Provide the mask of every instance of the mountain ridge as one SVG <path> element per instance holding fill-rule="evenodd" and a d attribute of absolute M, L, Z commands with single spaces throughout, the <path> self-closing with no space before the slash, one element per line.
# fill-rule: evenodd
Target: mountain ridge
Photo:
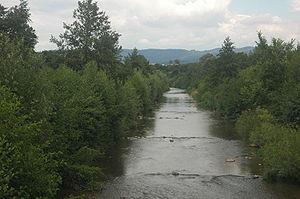
<path fill-rule="evenodd" d="M 155 64 L 166 64 L 170 63 L 170 61 L 178 60 L 182 63 L 185 64 L 190 63 L 194 63 L 198 62 L 201 57 L 206 54 L 209 53 L 216 55 L 219 53 L 220 48 L 216 48 L 208 50 L 202 50 L 204 51 L 197 50 L 175 49 L 162 49 L 148 48 L 150 49 L 145 49 L 139 50 L 139 54 L 145 56 L 147 60 L 148 59 L 150 63 Z M 254 48 L 255 47 L 247 46 L 240 48 L 236 48 L 235 51 L 238 52 L 250 53 Z M 123 58 L 129 55 L 133 50 L 131 49 L 123 49 L 121 53 L 121 55 Z"/>

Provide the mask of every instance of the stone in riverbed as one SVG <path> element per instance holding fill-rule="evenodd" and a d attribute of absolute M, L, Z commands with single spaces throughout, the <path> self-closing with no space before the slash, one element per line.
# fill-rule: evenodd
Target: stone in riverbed
<path fill-rule="evenodd" d="M 247 146 L 254 148 L 258 148 L 259 146 L 255 144 L 250 144 Z"/>
<path fill-rule="evenodd" d="M 257 179 L 261 177 L 258 175 L 253 175 L 252 178 L 255 179 Z"/>
<path fill-rule="evenodd" d="M 230 158 L 226 159 L 226 162 L 235 162 L 235 160 Z"/>
<path fill-rule="evenodd" d="M 246 159 L 252 160 L 252 157 L 250 156 L 245 156 L 245 160 Z"/>
<path fill-rule="evenodd" d="M 173 171 L 171 174 L 174 176 L 179 176 L 180 174 L 180 173 Z"/>

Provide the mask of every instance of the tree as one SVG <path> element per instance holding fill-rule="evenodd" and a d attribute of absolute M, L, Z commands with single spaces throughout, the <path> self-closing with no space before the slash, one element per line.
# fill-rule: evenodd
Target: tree
<path fill-rule="evenodd" d="M 261 31 L 258 31 L 258 41 L 256 41 L 257 46 L 256 47 L 257 49 L 261 48 L 264 49 L 268 47 L 268 44 L 267 39 L 266 39 Z"/>
<path fill-rule="evenodd" d="M 229 77 L 230 78 L 235 76 L 237 72 L 237 67 L 234 63 L 235 54 L 234 49 L 235 49 L 234 44 L 231 40 L 230 37 L 226 37 L 226 39 L 225 39 L 221 49 L 220 50 L 218 55 L 219 59 L 219 64 L 218 71 L 219 75 L 223 78 Z"/>
<path fill-rule="evenodd" d="M 218 56 L 222 58 L 231 58 L 234 54 L 234 48 L 235 50 L 234 44 L 231 40 L 230 37 L 226 37 L 222 45 L 222 47 L 219 52 Z"/>
<path fill-rule="evenodd" d="M 72 24 L 69 25 L 64 23 L 65 32 L 59 35 L 59 39 L 52 36 L 51 41 L 57 44 L 58 47 L 63 50 L 75 51 L 77 56 L 81 57 L 83 60 L 83 65 L 92 60 L 95 60 L 99 66 L 103 65 L 104 69 L 109 70 L 108 66 L 114 64 L 118 60 L 118 56 L 121 49 L 118 42 L 120 36 L 121 35 L 111 29 L 111 27 L 108 16 L 106 15 L 104 11 L 99 11 L 99 6 L 98 8 L 97 2 L 93 2 L 93 0 L 83 0 L 78 2 L 78 8 L 74 10 L 73 16 L 75 20 Z M 82 65 L 75 69 L 82 69 Z"/>
<path fill-rule="evenodd" d="M 119 89 L 118 96 L 118 108 L 121 119 L 121 125 L 123 130 L 129 130 L 133 129 L 137 127 L 137 120 L 139 112 L 140 104 L 139 105 L 140 102 L 134 86 L 133 85 L 132 81 L 128 81 L 124 83 L 124 85 Z"/>
<path fill-rule="evenodd" d="M 0 34 L 0 77 L 0 84 L 4 85 L 8 88 L 19 97 L 22 104 L 22 112 L 28 114 L 32 114 L 31 120 L 39 121 L 48 113 L 47 108 L 47 103 L 45 100 L 44 94 L 46 85 L 44 84 L 45 82 L 39 77 L 39 72 L 41 65 L 39 57 L 35 54 L 33 49 L 29 47 L 24 46 L 24 41 L 14 40 L 9 39 L 8 36 Z"/>
<path fill-rule="evenodd" d="M 0 3 L 0 12 L 1 26 L 4 25 L 2 23 L 4 22 L 2 21 L 5 16 L 7 12 L 7 8 L 6 8 L 2 5 Z"/>
<path fill-rule="evenodd" d="M 180 60 L 176 59 L 174 61 L 175 65 L 180 65 Z"/>
<path fill-rule="evenodd" d="M 151 103 L 149 86 L 144 76 L 139 72 L 135 72 L 130 81 L 131 81 L 131 83 L 135 89 L 136 93 L 138 97 L 140 108 L 139 106 L 139 111 L 140 115 L 144 115 L 148 113 L 151 107 Z"/>
<path fill-rule="evenodd" d="M 32 48 L 36 45 L 37 41 L 37 37 L 35 33 L 35 31 L 30 25 L 31 20 L 30 19 L 30 15 L 28 7 L 28 3 L 27 0 L 20 0 L 20 4 L 9 9 L 6 8 L 0 4 L 0 33 L 1 33 L 10 37 L 9 38 L 13 40 L 19 38 L 17 39 L 22 39 L 26 45 L 27 46 Z"/>
<path fill-rule="evenodd" d="M 135 70 L 138 71 L 142 71 L 140 72 L 146 73 L 150 71 L 146 69 L 148 69 L 150 68 L 149 66 L 149 62 L 144 56 L 139 54 L 138 50 L 135 48 L 134 48 L 131 54 L 128 55 L 125 59 L 125 63 L 126 67 L 128 67 L 130 71 L 130 74 L 128 75 L 132 75 Z"/>
<path fill-rule="evenodd" d="M 13 198 L 22 198 L 26 199 L 33 198 L 55 198 L 61 179 L 56 170 L 58 165 L 52 159 L 50 155 L 45 154 L 37 142 L 37 138 L 40 134 L 39 125 L 35 123 L 28 122 L 29 116 L 20 113 L 22 108 L 20 102 L 16 96 L 5 87 L 0 85 L 0 198 L 6 199 Z"/>

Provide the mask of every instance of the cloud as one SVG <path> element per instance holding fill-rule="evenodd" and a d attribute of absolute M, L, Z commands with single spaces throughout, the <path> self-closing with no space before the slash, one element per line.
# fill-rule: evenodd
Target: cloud
<path fill-rule="evenodd" d="M 99 0 L 99 6 L 101 10 L 105 10 L 110 17 L 113 28 L 122 34 L 120 41 L 121 45 L 125 48 L 175 48 L 198 49 L 206 49 L 219 47 L 226 36 L 230 35 L 237 46 L 253 45 L 256 38 L 257 31 L 262 30 L 266 36 L 271 37 L 273 36 L 285 39 L 295 38 L 300 40 L 300 31 L 297 24 L 299 21 L 272 15 L 267 13 L 252 15 L 232 12 L 230 9 L 231 0 L 130 0 Z M 39 37 L 38 50 L 45 49 L 52 49 L 56 46 L 49 42 L 50 34 L 57 35 L 63 31 L 62 24 L 64 22 L 70 23 L 72 20 L 72 12 L 77 6 L 77 0 L 29 0 L 29 5 L 31 9 L 33 25 Z M 8 6 L 16 4 L 18 0 L 1 0 Z M 299 4 L 299 0 L 294 3 L 296 9 Z"/>
<path fill-rule="evenodd" d="M 292 7 L 293 11 L 296 11 L 294 12 L 300 11 L 300 0 L 293 0 L 292 3 Z"/>
<path fill-rule="evenodd" d="M 148 40 L 147 45 L 139 45 L 138 48 L 144 48 L 148 47 L 153 48 L 198 48 L 206 43 L 204 38 L 208 35 L 215 35 L 214 31 L 216 24 L 224 20 L 224 16 L 231 1 L 229 0 L 163 0 L 154 0 L 150 1 L 144 0 L 103 0 L 101 4 L 115 23 L 114 27 L 123 34 L 121 40 L 124 45 L 130 47 L 135 46 L 141 38 Z"/>
<path fill-rule="evenodd" d="M 228 34 L 235 41 L 237 46 L 254 45 L 257 38 L 257 31 L 261 30 L 268 38 L 275 37 L 279 37 L 289 40 L 291 37 L 300 38 L 300 31 L 295 22 L 276 16 L 267 13 L 248 15 L 237 13 L 230 11 L 229 7 L 232 2 L 229 0 L 170 0 L 154 0 L 150 1 L 144 0 L 103 0 L 102 5 L 111 17 L 112 21 L 119 25 L 114 26 L 123 36 L 121 40 L 125 47 L 154 48 L 174 48 L 205 49 L 218 47 Z M 141 37 L 148 42 L 140 42 Z"/>
<path fill-rule="evenodd" d="M 63 22 L 68 22 L 69 24 L 72 20 L 72 16 L 73 10 L 77 5 L 77 1 L 71 0 L 63 0 L 65 1 L 57 0 L 28 0 L 31 14 L 32 23 L 31 24 L 36 31 L 38 38 L 37 50 L 51 49 L 55 49 L 57 45 L 50 43 L 49 38 L 50 40 L 51 35 L 59 35 L 63 30 Z M 19 0 L 3 0 L 2 4 L 7 7 L 10 7 L 19 4 Z"/>
<path fill-rule="evenodd" d="M 219 31 L 231 36 L 234 42 L 235 42 L 241 46 L 249 45 L 249 40 L 253 46 L 255 40 L 257 40 L 257 31 L 262 31 L 268 39 L 275 37 L 276 38 L 281 38 L 287 40 L 293 38 L 300 39 L 300 30 L 297 25 L 298 22 L 294 22 L 283 19 L 277 16 L 272 16 L 271 14 L 251 15 L 245 15 L 233 14 L 231 13 L 223 23 L 219 24 Z"/>

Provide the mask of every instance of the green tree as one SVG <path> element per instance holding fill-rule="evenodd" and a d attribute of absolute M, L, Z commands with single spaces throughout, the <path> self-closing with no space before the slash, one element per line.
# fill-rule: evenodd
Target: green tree
<path fill-rule="evenodd" d="M 230 37 L 226 37 L 222 45 L 222 47 L 219 52 L 218 56 L 224 58 L 231 59 L 233 57 L 234 53 L 234 48 L 235 50 L 234 44 L 231 40 Z"/>
<path fill-rule="evenodd" d="M 234 49 L 235 49 L 234 44 L 231 40 L 230 37 L 227 37 L 224 41 L 224 42 L 221 49 L 220 50 L 218 56 L 219 57 L 218 62 L 219 60 L 217 71 L 219 76 L 220 76 L 223 78 L 230 77 L 228 78 L 234 77 L 237 73 L 237 66 L 234 59 L 235 58 L 235 54 Z"/>
<path fill-rule="evenodd" d="M 38 143 L 38 138 L 41 132 L 38 124 L 28 122 L 28 116 L 21 114 L 21 104 L 17 97 L 6 88 L 0 85 L 0 197 L 5 199 L 14 198 L 23 198 L 27 199 L 32 198 L 53 198 L 56 196 L 60 183 L 61 179 L 57 171 L 57 163 L 52 159 L 50 155 L 45 154 Z"/>
<path fill-rule="evenodd" d="M 12 7 L 9 9 L 5 8 L 4 6 L 0 4 L 0 33 L 8 36 L 12 40 L 16 39 L 20 39 L 24 40 L 24 44 L 29 47 L 34 48 L 37 42 L 37 37 L 35 33 L 35 31 L 30 25 L 31 20 L 30 19 L 30 13 L 28 8 L 28 4 L 27 0 L 20 0 L 20 4 L 17 6 Z"/>
<path fill-rule="evenodd" d="M 75 51 L 75 54 L 81 58 L 84 64 L 92 60 L 97 61 L 98 65 L 103 67 L 106 71 L 111 69 L 106 67 L 113 65 L 118 60 L 118 56 L 121 48 L 118 42 L 120 35 L 116 32 L 112 30 L 108 17 L 104 11 L 99 11 L 99 6 L 98 8 L 97 2 L 93 2 L 93 0 L 83 0 L 78 2 L 78 8 L 74 10 L 73 16 L 75 20 L 73 23 L 69 25 L 64 23 L 65 32 L 59 36 L 59 39 L 57 39 L 52 36 L 51 41 L 57 44 L 60 49 L 67 50 Z M 76 69 L 82 69 L 83 65 L 77 67 Z"/>
<path fill-rule="evenodd" d="M 135 70 L 138 71 L 145 72 L 145 74 L 148 66 L 149 68 L 149 62 L 144 56 L 139 54 L 138 50 L 135 48 L 134 48 L 131 54 L 128 55 L 125 59 L 125 64 L 130 70 L 130 75 L 132 75 Z"/>
<path fill-rule="evenodd" d="M 44 95 L 47 86 L 39 74 L 41 66 L 41 59 L 34 52 L 32 48 L 24 46 L 24 42 L 21 40 L 12 40 L 4 35 L 0 35 L 0 49 L 1 47 L 0 56 L 0 83 L 6 86 L 20 98 L 23 107 L 22 110 L 23 113 L 32 115 L 31 119 L 35 121 L 39 121 L 47 115 L 48 111 L 48 107 L 46 99 Z"/>
<path fill-rule="evenodd" d="M 133 85 L 132 81 L 128 81 L 124 83 L 124 85 L 119 89 L 118 96 L 118 108 L 121 120 L 122 129 L 126 132 L 129 130 L 135 129 L 137 127 L 138 123 L 137 119 L 139 115 L 140 103 L 135 87 Z"/>
<path fill-rule="evenodd" d="M 151 106 L 150 91 L 148 83 L 144 76 L 139 72 L 135 72 L 131 79 L 130 80 L 135 89 L 136 93 L 138 97 L 140 107 L 139 108 L 139 115 L 144 115 L 148 113 L 150 109 Z"/>

